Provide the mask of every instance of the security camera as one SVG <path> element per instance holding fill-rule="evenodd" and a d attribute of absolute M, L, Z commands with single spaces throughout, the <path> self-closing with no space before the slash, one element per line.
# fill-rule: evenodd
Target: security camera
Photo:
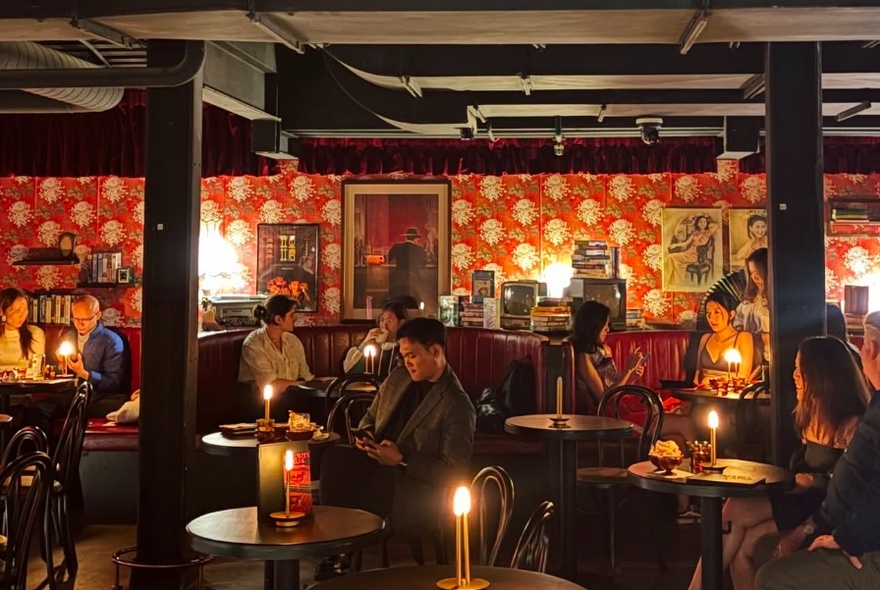
<path fill-rule="evenodd" d="M 564 153 L 565 147 L 563 143 L 555 143 L 554 146 L 554 155 L 558 157 L 560 157 L 564 155 Z"/>
<path fill-rule="evenodd" d="M 644 117 L 636 119 L 636 124 L 639 128 L 642 141 L 648 145 L 653 145 L 659 142 L 660 138 L 660 130 L 662 126 L 663 119 L 659 117 Z"/>
<path fill-rule="evenodd" d="M 475 136 L 473 128 L 469 127 L 459 128 L 460 136 L 460 140 L 464 141 L 468 141 L 473 140 Z"/>

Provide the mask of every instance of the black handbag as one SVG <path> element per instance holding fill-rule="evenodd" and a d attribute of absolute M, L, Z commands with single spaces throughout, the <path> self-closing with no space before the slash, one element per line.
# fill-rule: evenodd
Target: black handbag
<path fill-rule="evenodd" d="M 485 388 L 476 402 L 476 432 L 486 434 L 504 434 L 504 424 L 506 417 L 506 411 L 503 403 L 498 399 L 498 395 L 495 389 L 491 388 Z"/>

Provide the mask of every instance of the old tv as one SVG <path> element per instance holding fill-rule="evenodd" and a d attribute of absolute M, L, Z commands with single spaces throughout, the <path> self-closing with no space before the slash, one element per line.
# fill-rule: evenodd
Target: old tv
<path fill-rule="evenodd" d="M 626 279 L 592 279 L 575 277 L 571 279 L 570 285 L 567 291 L 567 296 L 571 298 L 572 313 L 575 314 L 580 306 L 587 301 L 597 301 L 609 307 L 610 311 L 609 323 L 611 328 L 617 330 L 622 330 L 626 328 Z"/>
<path fill-rule="evenodd" d="M 505 329 L 519 329 L 528 330 L 530 326 L 530 311 L 537 303 L 539 297 L 546 296 L 547 290 L 546 283 L 535 281 L 519 281 L 507 281 L 502 284 L 499 297 L 499 301 L 501 313 L 501 327 Z"/>

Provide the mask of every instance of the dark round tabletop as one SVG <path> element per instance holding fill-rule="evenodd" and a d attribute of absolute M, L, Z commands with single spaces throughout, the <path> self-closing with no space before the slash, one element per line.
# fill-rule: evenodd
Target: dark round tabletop
<path fill-rule="evenodd" d="M 309 381 L 305 381 L 295 384 L 298 388 L 314 396 L 321 397 L 326 395 L 326 390 L 329 386 L 336 378 L 334 377 L 319 377 Z M 346 393 L 357 392 L 376 392 L 376 387 L 369 383 L 361 382 L 348 384 L 345 388 Z"/>
<path fill-rule="evenodd" d="M 314 506 L 312 517 L 289 529 L 278 529 L 271 523 L 258 521 L 256 507 L 237 508 L 205 514 L 191 521 L 186 528 L 191 549 L 201 553 L 234 558 L 270 561 L 281 560 L 294 560 L 352 551 L 378 542 L 384 532 L 384 521 L 381 517 L 361 510 L 327 506 Z"/>
<path fill-rule="evenodd" d="M 216 432 L 202 436 L 202 450 L 207 454 L 219 456 L 248 456 L 253 455 L 257 448 L 258 441 L 255 436 L 230 438 L 226 437 L 220 432 Z M 334 443 L 338 442 L 341 438 L 338 433 L 330 432 L 327 439 L 321 440 L 310 439 L 309 444 L 312 449 L 316 446 Z"/>
<path fill-rule="evenodd" d="M 764 496 L 771 492 L 784 492 L 794 486 L 794 476 L 789 470 L 773 465 L 735 459 L 726 459 L 718 458 L 717 463 L 728 465 L 728 470 L 745 473 L 752 476 L 763 477 L 765 481 L 754 485 L 731 484 L 723 482 L 713 483 L 693 483 L 684 479 L 689 474 L 683 472 L 678 476 L 663 477 L 653 464 L 647 461 L 631 465 L 628 470 L 628 479 L 631 484 L 647 490 L 665 493 L 688 495 L 700 497 Z"/>
<path fill-rule="evenodd" d="M 433 565 L 423 565 L 377 569 L 334 578 L 323 582 L 318 585 L 319 590 L 359 590 L 367 588 L 380 588 L 384 590 L 436 590 L 438 580 L 455 576 L 454 565 L 441 566 Z M 583 587 L 569 581 L 546 574 L 524 570 L 496 567 L 489 567 L 472 565 L 471 570 L 471 577 L 484 579 L 490 582 L 489 589 L 504 590 L 583 590 Z"/>
<path fill-rule="evenodd" d="M 29 379 L 18 381 L 0 381 L 0 395 L 8 395 L 32 393 L 39 392 L 62 392 L 75 389 L 76 385 L 76 377 L 72 375 L 68 377 L 60 377 L 53 379 L 45 379 L 39 380 Z"/>
<path fill-rule="evenodd" d="M 711 389 L 685 388 L 687 389 L 671 389 L 671 396 L 680 400 L 700 404 L 737 404 L 740 400 L 740 393 L 730 393 L 726 395 L 722 395 Z M 769 405 L 770 401 L 770 397 L 768 393 L 761 393 L 753 400 L 760 405 Z"/>
<path fill-rule="evenodd" d="M 566 414 L 562 417 L 568 417 L 567 428 L 555 428 L 550 418 L 556 418 L 555 414 L 518 415 L 505 420 L 505 432 L 516 435 L 539 437 L 562 440 L 584 440 L 614 438 L 621 438 L 629 435 L 634 427 L 632 423 L 614 418 L 588 415 Z"/>

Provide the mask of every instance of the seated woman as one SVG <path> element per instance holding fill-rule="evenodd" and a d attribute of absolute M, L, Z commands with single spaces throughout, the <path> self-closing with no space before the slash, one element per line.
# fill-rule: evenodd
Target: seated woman
<path fill-rule="evenodd" d="M 378 327 L 370 330 L 362 342 L 348 351 L 343 363 L 343 368 L 346 373 L 362 373 L 367 372 L 364 351 L 367 346 L 373 346 L 376 352 L 375 361 L 375 367 L 372 371 L 382 382 L 398 364 L 399 356 L 396 334 L 399 327 L 407 320 L 407 309 L 401 301 L 391 301 L 384 306 L 377 321 Z"/>
<path fill-rule="evenodd" d="M 797 405 L 794 413 L 796 426 L 805 445 L 792 456 L 791 468 L 795 473 L 795 488 L 788 493 L 773 494 L 769 497 L 731 498 L 724 505 L 722 520 L 730 523 L 730 533 L 723 536 L 723 568 L 730 567 L 735 590 L 754 589 L 756 571 L 752 557 L 756 541 L 766 534 L 793 529 L 815 512 L 823 502 L 831 471 L 854 433 L 859 420 L 866 410 L 870 395 L 864 380 L 845 345 L 836 338 L 823 336 L 810 338 L 801 343 L 796 359 L 793 376 L 797 394 Z M 695 590 L 701 589 L 701 564 L 698 564 L 689 588 Z"/>
<path fill-rule="evenodd" d="M 732 323 L 736 329 L 754 334 L 760 338 L 757 342 L 760 354 L 756 355 L 756 364 L 769 362 L 770 354 L 769 342 L 770 320 L 769 304 L 766 292 L 766 284 L 768 269 L 768 248 L 759 248 L 750 254 L 746 261 L 746 270 L 748 281 L 742 301 L 736 309 L 736 315 Z"/>
<path fill-rule="evenodd" d="M 290 394 L 279 400 L 279 394 L 301 381 L 315 379 L 306 361 L 302 343 L 293 333 L 296 302 L 286 295 L 276 294 L 268 298 L 265 303 L 254 308 L 254 317 L 262 322 L 262 327 L 248 334 L 243 343 L 239 372 L 239 382 L 251 384 L 255 394 L 261 394 L 266 385 L 271 385 L 275 396 L 272 403 L 272 416 L 277 420 L 287 421 L 287 411 L 292 409 L 293 400 Z"/>
<path fill-rule="evenodd" d="M 740 353 L 741 359 L 738 368 L 734 366 L 733 376 L 738 376 L 748 380 L 753 372 L 754 343 L 753 334 L 738 331 L 732 323 L 736 316 L 736 299 L 726 292 L 716 291 L 707 296 L 706 309 L 706 319 L 712 331 L 701 338 L 697 354 L 697 367 L 695 380 L 698 385 L 707 385 L 710 378 L 727 378 L 729 363 L 724 359 L 726 351 L 734 349 Z"/>
<path fill-rule="evenodd" d="M 853 357 L 853 359 L 861 371 L 863 367 L 859 348 L 852 343 L 848 336 L 845 318 L 840 308 L 835 305 L 826 303 L 826 333 L 839 339 L 846 345 Z"/>
<path fill-rule="evenodd" d="M 0 370 L 8 370 L 18 368 L 27 368 L 32 358 L 37 355 L 45 355 L 45 332 L 40 328 L 27 323 L 29 306 L 26 294 L 18 288 L 7 288 L 0 291 L 0 320 L 3 326 L 2 337 L 0 337 Z"/>

